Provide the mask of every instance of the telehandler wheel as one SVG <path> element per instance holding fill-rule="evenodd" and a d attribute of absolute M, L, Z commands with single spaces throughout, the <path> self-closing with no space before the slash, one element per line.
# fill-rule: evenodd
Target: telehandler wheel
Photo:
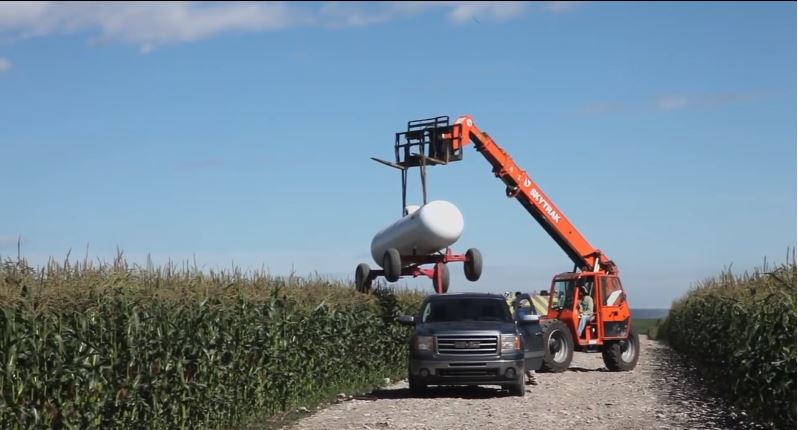
<path fill-rule="evenodd" d="M 371 282 L 369 279 L 370 270 L 370 266 L 366 263 L 362 263 L 357 266 L 355 273 L 355 283 L 356 291 L 363 293 L 367 293 L 371 287 Z"/>
<path fill-rule="evenodd" d="M 569 368 L 571 362 L 573 357 L 573 339 L 571 333 L 563 322 L 559 320 L 553 319 L 540 322 L 543 330 L 544 350 L 543 362 L 540 370 L 543 372 L 562 372 Z"/>
<path fill-rule="evenodd" d="M 464 273 L 467 280 L 473 282 L 477 281 L 481 277 L 482 269 L 482 258 L 481 254 L 479 250 L 475 248 L 471 248 L 466 251 L 466 260 L 464 263 Z"/>
<path fill-rule="evenodd" d="M 440 294 L 444 294 L 448 292 L 449 285 L 450 281 L 450 277 L 449 270 L 447 265 L 443 263 L 436 263 L 434 267 L 434 271 L 432 280 L 434 289 L 436 293 Z"/>
<path fill-rule="evenodd" d="M 608 370 L 617 372 L 620 371 L 629 371 L 635 368 L 639 358 L 640 344 L 637 332 L 632 327 L 629 337 L 623 341 L 616 341 L 606 344 L 602 352 L 602 358 Z"/>
<path fill-rule="evenodd" d="M 385 278 L 390 282 L 396 282 L 400 278 L 401 272 L 401 257 L 398 251 L 394 248 L 389 248 L 385 253 L 383 257 L 383 266 Z"/>

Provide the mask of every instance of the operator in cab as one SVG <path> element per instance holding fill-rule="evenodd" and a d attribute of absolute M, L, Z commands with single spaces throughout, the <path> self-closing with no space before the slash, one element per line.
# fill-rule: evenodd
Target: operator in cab
<path fill-rule="evenodd" d="M 578 331 L 578 336 L 582 338 L 584 329 L 591 318 L 593 314 L 594 309 L 594 305 L 593 300 L 588 292 L 587 288 L 582 284 L 579 288 L 580 296 L 581 298 L 579 302 L 579 311 L 580 317 Z"/>

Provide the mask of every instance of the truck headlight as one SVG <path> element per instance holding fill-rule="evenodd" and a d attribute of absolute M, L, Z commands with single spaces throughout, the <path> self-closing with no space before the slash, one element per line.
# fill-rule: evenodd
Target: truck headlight
<path fill-rule="evenodd" d="M 502 335 L 501 348 L 502 352 L 505 353 L 516 352 L 521 351 L 521 336 L 517 335 Z"/>
<path fill-rule="evenodd" d="M 432 336 L 416 336 L 413 341 L 412 345 L 414 350 L 419 351 L 433 351 L 434 344 L 434 340 Z"/>

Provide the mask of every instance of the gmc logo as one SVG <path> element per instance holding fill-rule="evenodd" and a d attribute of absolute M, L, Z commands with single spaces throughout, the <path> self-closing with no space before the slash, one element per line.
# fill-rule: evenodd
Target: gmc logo
<path fill-rule="evenodd" d="M 458 349 L 479 349 L 481 345 L 479 341 L 458 341 L 453 345 Z"/>

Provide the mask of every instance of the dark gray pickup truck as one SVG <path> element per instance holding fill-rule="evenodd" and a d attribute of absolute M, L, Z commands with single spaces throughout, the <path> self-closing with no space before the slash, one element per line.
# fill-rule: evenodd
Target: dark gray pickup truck
<path fill-rule="evenodd" d="M 404 315 L 399 318 L 400 323 L 414 327 L 411 338 L 408 375 L 410 389 L 413 394 L 422 394 L 428 385 L 497 385 L 510 390 L 511 394 L 521 396 L 525 394 L 524 379 L 525 370 L 538 370 L 543 360 L 543 338 L 538 315 L 527 313 L 515 322 L 507 302 L 501 295 L 465 293 L 432 295 L 426 298 L 416 316 Z"/>

